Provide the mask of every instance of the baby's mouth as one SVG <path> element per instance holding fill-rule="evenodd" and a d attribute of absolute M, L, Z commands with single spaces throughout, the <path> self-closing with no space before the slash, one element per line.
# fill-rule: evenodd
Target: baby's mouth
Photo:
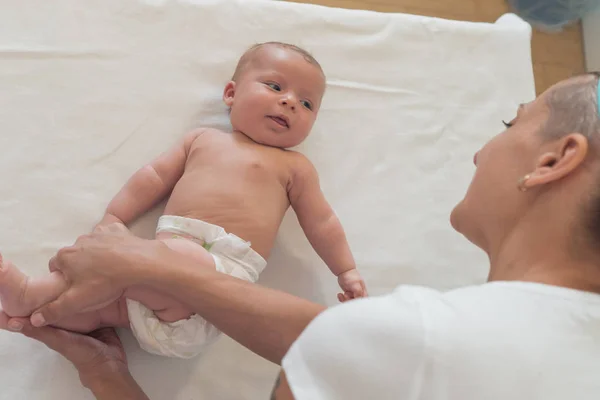
<path fill-rule="evenodd" d="M 287 128 L 289 128 L 289 124 L 287 120 L 283 117 L 277 116 L 269 116 L 270 120 L 271 119 L 281 126 Z"/>

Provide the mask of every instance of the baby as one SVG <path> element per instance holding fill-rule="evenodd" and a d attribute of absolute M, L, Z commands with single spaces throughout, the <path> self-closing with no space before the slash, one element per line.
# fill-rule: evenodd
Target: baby
<path fill-rule="evenodd" d="M 159 220 L 155 238 L 196 261 L 199 268 L 210 268 L 254 283 L 264 268 L 286 210 L 291 204 L 311 245 L 336 276 L 343 293 L 337 294 L 340 301 L 367 296 L 365 285 L 357 269 L 341 224 L 320 189 L 317 172 L 309 160 L 299 153 L 285 149 L 300 144 L 309 134 L 317 116 L 325 89 L 325 76 L 318 62 L 304 50 L 289 44 L 270 42 L 253 46 L 240 59 L 232 79 L 224 87 L 223 102 L 229 107 L 232 133 L 206 128 L 191 132 L 177 145 L 137 171 L 111 201 L 99 226 L 115 222 L 129 224 L 170 194 L 164 213 Z M 198 355 L 218 337 L 219 331 L 184 305 L 167 296 L 145 288 L 128 288 L 122 299 L 99 310 L 62 321 L 55 326 L 86 333 L 102 326 L 130 327 L 142 348 L 151 353 L 175 357 L 189 358 Z M 27 316 L 40 306 L 56 298 L 66 286 L 60 271 L 41 278 L 29 278 L 9 262 L 3 262 L 0 274 L 0 298 L 4 312 L 10 316 Z"/>

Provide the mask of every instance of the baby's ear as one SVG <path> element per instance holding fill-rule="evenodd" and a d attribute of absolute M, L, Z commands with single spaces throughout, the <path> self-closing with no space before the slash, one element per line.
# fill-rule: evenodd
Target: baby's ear
<path fill-rule="evenodd" d="M 223 96 L 223 100 L 225 104 L 230 108 L 233 104 L 234 100 L 235 90 L 236 83 L 233 81 L 229 81 L 226 85 L 224 89 Z"/>

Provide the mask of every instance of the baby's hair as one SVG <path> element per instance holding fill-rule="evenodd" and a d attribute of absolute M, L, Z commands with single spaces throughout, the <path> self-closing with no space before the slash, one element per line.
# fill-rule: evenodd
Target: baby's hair
<path fill-rule="evenodd" d="M 306 61 L 316 66 L 321 72 L 324 75 L 323 69 L 316 59 L 307 51 L 297 46 L 292 44 L 274 41 L 259 43 L 252 46 L 243 54 L 239 60 L 232 78 L 231 80 L 236 81 L 258 50 L 266 46 L 275 46 L 287 49 L 295 52 L 303 56 Z"/>

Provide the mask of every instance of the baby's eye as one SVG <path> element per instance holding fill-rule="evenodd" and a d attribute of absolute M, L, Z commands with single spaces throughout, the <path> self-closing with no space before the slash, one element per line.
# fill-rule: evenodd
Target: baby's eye
<path fill-rule="evenodd" d="M 281 91 L 281 88 L 279 84 L 275 83 L 267 83 L 268 86 L 272 89 L 276 91 Z"/>
<path fill-rule="evenodd" d="M 503 119 L 502 123 L 503 121 L 504 126 L 508 129 L 512 127 L 513 125 L 513 123 L 511 122 L 505 122 Z"/>
<path fill-rule="evenodd" d="M 312 104 L 308 101 L 305 100 L 301 101 L 302 105 L 308 109 L 311 110 L 313 109 Z"/>

